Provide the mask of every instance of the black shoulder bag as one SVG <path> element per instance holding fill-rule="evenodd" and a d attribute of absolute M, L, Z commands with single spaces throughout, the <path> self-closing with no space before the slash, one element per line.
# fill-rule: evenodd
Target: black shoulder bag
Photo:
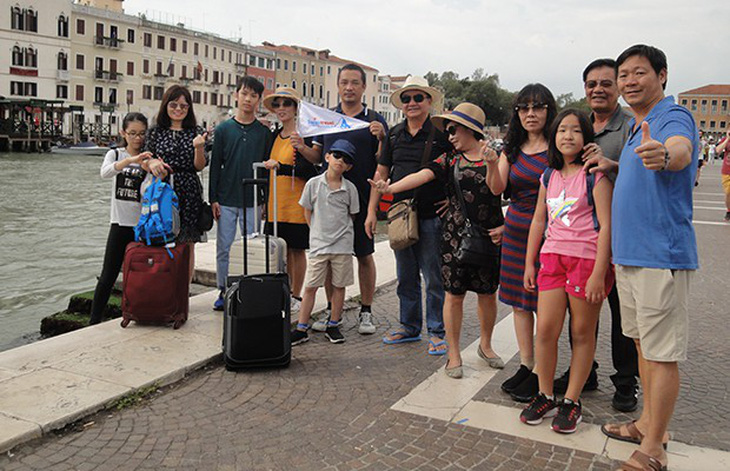
<path fill-rule="evenodd" d="M 470 220 L 459 182 L 460 171 L 459 166 L 460 157 L 454 165 L 453 172 L 450 172 L 457 201 L 465 220 L 465 225 L 463 234 L 458 248 L 455 254 L 455 258 L 460 264 L 467 265 L 487 266 L 500 252 L 500 248 L 497 246 L 474 225 Z"/>

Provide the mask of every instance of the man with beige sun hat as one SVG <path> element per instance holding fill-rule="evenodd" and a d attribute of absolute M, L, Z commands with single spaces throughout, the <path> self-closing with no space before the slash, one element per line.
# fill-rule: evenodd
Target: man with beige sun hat
<path fill-rule="evenodd" d="M 383 342 L 389 345 L 421 340 L 422 316 L 421 295 L 421 274 L 425 280 L 426 294 L 426 321 L 429 338 L 428 354 L 433 355 L 444 355 L 448 348 L 444 339 L 443 311 L 444 291 L 442 283 L 440 260 L 438 256 L 441 236 L 441 227 L 438 213 L 446 198 L 443 186 L 434 181 L 417 190 L 404 192 L 394 196 L 394 202 L 412 198 L 416 198 L 419 232 L 419 240 L 415 244 L 395 252 L 398 283 L 397 294 L 399 299 L 401 327 L 384 335 Z M 395 182 L 420 170 L 423 166 L 452 149 L 445 134 L 433 125 L 430 115 L 433 103 L 441 100 L 443 95 L 438 89 L 430 86 L 424 78 L 410 75 L 403 86 L 393 92 L 390 99 L 392 104 L 402 110 L 405 120 L 388 131 L 374 178 Z M 376 225 L 376 214 L 379 198 L 378 192 L 371 192 L 365 228 L 368 236 L 373 237 Z"/>

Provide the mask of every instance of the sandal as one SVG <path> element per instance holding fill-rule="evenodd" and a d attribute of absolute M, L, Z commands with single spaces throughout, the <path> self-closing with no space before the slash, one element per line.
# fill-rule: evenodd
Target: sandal
<path fill-rule="evenodd" d="M 619 471 L 667 471 L 667 465 L 662 465 L 659 460 L 646 454 L 639 450 L 635 450 L 627 462 L 626 460 L 619 469 Z M 633 460 L 638 463 L 639 463 L 640 467 L 630 463 L 629 460 Z"/>
<path fill-rule="evenodd" d="M 636 420 L 630 422 L 621 424 L 606 424 L 601 426 L 601 431 L 610 438 L 640 445 L 645 435 L 636 427 Z M 667 440 L 661 444 L 666 451 L 668 443 L 668 436 Z M 628 435 L 621 433 L 622 428 L 625 428 Z"/>
<path fill-rule="evenodd" d="M 429 343 L 428 352 L 429 355 L 437 356 L 441 356 L 447 353 L 448 349 L 447 341 L 443 340 L 436 342 L 432 341 L 434 340 L 429 339 Z M 446 348 L 439 348 L 444 347 Z"/>
<path fill-rule="evenodd" d="M 383 343 L 390 345 L 395 344 L 405 343 L 418 341 L 422 340 L 420 335 L 413 336 L 409 336 L 405 331 L 400 330 L 396 331 L 390 332 L 387 336 L 382 339 Z"/>

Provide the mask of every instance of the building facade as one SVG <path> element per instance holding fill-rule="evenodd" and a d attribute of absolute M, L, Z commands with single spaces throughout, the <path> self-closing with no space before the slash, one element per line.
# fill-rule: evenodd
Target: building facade
<path fill-rule="evenodd" d="M 730 85 L 708 85 L 680 93 L 678 93 L 677 102 L 691 112 L 695 120 L 699 130 L 703 131 L 706 136 L 711 136 L 716 139 L 727 132 L 730 128 Z"/>
<path fill-rule="evenodd" d="M 71 0 L 0 0 L 0 9 L 5 19 L 0 21 L 0 95 L 9 98 L 24 98 L 65 99 L 68 94 L 71 41 L 69 37 L 72 5 Z"/>

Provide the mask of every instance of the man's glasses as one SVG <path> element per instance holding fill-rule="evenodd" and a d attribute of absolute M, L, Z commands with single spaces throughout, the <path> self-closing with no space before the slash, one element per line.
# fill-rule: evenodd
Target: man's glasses
<path fill-rule="evenodd" d="M 179 108 L 180 110 L 185 111 L 189 109 L 190 105 L 185 103 L 171 102 L 169 102 L 167 106 L 172 109 L 175 110 Z"/>
<path fill-rule="evenodd" d="M 275 108 L 286 107 L 290 107 L 294 106 L 294 101 L 290 99 L 285 99 L 281 101 L 277 100 L 276 100 L 272 102 L 272 107 Z"/>
<path fill-rule="evenodd" d="M 514 110 L 517 112 L 536 111 L 543 110 L 548 108 L 548 104 L 544 103 L 538 103 L 519 103 L 515 106 Z"/>
<path fill-rule="evenodd" d="M 590 81 L 586 81 L 584 85 L 586 89 L 591 89 L 595 88 L 600 85 L 603 88 L 610 88 L 614 86 L 615 82 L 608 80 L 596 81 L 592 80 Z"/>
<path fill-rule="evenodd" d="M 408 95 L 401 95 L 401 101 L 403 104 L 407 104 L 411 102 L 412 99 L 415 103 L 420 103 L 424 101 L 426 95 L 418 93 L 420 94 Z"/>

